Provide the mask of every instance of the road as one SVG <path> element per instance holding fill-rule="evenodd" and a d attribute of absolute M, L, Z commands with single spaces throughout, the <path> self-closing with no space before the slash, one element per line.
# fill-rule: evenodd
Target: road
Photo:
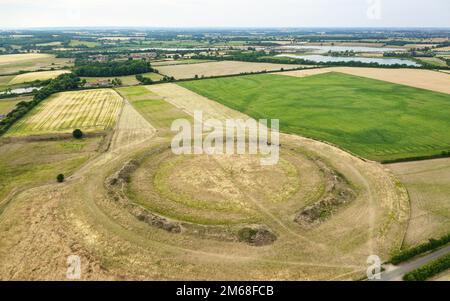
<path fill-rule="evenodd" d="M 389 265 L 385 267 L 386 271 L 382 275 L 381 279 L 378 281 L 402 281 L 403 276 L 407 273 L 411 271 L 421 267 L 428 263 L 437 259 L 445 255 L 450 253 L 450 245 L 442 248 L 434 252 L 405 263 L 401 264 L 397 266 Z"/>

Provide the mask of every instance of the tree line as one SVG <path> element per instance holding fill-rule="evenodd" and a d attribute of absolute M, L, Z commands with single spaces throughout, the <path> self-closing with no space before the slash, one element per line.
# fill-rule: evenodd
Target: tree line
<path fill-rule="evenodd" d="M 418 255 L 431 251 L 435 250 L 450 243 L 450 233 L 438 239 L 431 239 L 426 243 L 417 246 L 400 252 L 391 258 L 390 263 L 396 265 L 400 263 L 408 260 Z"/>
<path fill-rule="evenodd" d="M 89 60 L 75 60 L 75 67 L 74 71 L 76 75 L 80 76 L 89 77 L 99 77 L 122 76 L 139 74 L 146 73 L 154 71 L 153 70 L 149 62 L 142 60 L 113 61 L 105 62 L 106 63 L 87 61 Z"/>

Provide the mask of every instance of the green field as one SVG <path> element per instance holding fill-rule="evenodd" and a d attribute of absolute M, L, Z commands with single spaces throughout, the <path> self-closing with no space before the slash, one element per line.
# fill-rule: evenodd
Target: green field
<path fill-rule="evenodd" d="M 129 87 L 116 89 L 119 93 L 129 101 L 144 118 L 160 131 L 160 135 L 170 132 L 170 128 L 173 121 L 174 120 L 182 118 L 187 119 L 191 119 L 190 116 L 170 104 L 143 86 L 136 87 Z"/>
<path fill-rule="evenodd" d="M 97 137 L 78 140 L 49 141 L 25 142 L 0 143 L 0 183 L 0 212 L 3 210 L 1 201 L 12 189 L 23 189 L 30 185 L 34 185 L 51 181 L 55 181 L 56 174 L 63 173 L 68 176 L 78 167 L 84 163 L 90 158 L 95 155 L 101 139 Z"/>
<path fill-rule="evenodd" d="M 71 40 L 69 44 L 70 47 L 87 46 L 85 47 L 92 48 L 100 46 L 100 43 L 93 41 L 74 40 L 73 40 Z"/>
<path fill-rule="evenodd" d="M 5 115 L 7 114 L 15 108 L 16 104 L 22 101 L 26 101 L 27 102 L 31 100 L 32 100 L 32 96 L 17 96 L 19 97 L 14 97 L 2 99 L 0 99 L 0 115 Z"/>
<path fill-rule="evenodd" d="M 450 150 L 450 95 L 339 73 L 329 73 L 309 77 L 301 78 L 267 74 L 224 78 L 185 82 L 179 85 L 258 119 L 265 118 L 280 119 L 280 126 L 282 131 L 309 137 L 330 142 L 363 157 L 374 160 L 383 161 L 437 155 Z"/>

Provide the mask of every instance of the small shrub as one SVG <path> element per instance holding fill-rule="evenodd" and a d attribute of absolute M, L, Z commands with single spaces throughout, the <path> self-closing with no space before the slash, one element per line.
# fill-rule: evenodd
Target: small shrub
<path fill-rule="evenodd" d="M 83 132 L 79 129 L 75 129 L 73 132 L 73 137 L 76 139 L 81 139 L 83 136 Z"/>
<path fill-rule="evenodd" d="M 58 174 L 57 178 L 56 178 L 58 183 L 63 183 L 65 179 L 65 176 L 62 174 Z"/>

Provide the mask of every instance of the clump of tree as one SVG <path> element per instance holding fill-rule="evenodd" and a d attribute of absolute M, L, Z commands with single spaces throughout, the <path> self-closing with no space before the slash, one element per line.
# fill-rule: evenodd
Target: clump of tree
<path fill-rule="evenodd" d="M 117 87 L 122 85 L 122 80 L 118 78 L 114 78 L 111 82 L 112 85 L 116 87 Z"/>
<path fill-rule="evenodd" d="M 139 75 L 136 75 L 136 79 L 142 84 L 147 85 L 149 85 L 153 83 L 153 82 L 154 81 L 149 78 L 145 77 L 141 74 L 137 74 Z"/>
<path fill-rule="evenodd" d="M 172 76 L 164 76 L 162 80 L 162 81 L 167 82 L 171 82 L 175 81 L 175 78 Z"/>
<path fill-rule="evenodd" d="M 81 60 L 79 59 L 75 61 L 75 72 L 78 76 L 91 77 L 98 77 L 121 76 L 140 74 L 150 72 L 154 72 L 149 62 L 142 60 L 113 61 L 103 63 L 99 62 L 94 62 L 87 60 Z"/>
<path fill-rule="evenodd" d="M 57 182 L 59 183 L 63 183 L 65 179 L 65 176 L 62 174 L 58 174 L 56 178 Z"/>
<path fill-rule="evenodd" d="M 83 138 L 83 134 L 84 135 L 82 131 L 79 129 L 75 129 L 72 134 L 75 139 L 79 139 Z"/>
<path fill-rule="evenodd" d="M 63 91 L 76 89 L 81 86 L 81 82 L 80 78 L 75 75 L 71 73 L 63 74 L 52 80 L 45 86 L 41 89 L 34 92 L 34 96 L 32 101 L 26 102 L 20 102 L 16 105 L 15 109 L 8 113 L 6 117 L 0 121 L 0 135 L 3 135 L 15 122 L 21 118 L 33 108 L 37 105 L 42 101 L 54 93 Z"/>

